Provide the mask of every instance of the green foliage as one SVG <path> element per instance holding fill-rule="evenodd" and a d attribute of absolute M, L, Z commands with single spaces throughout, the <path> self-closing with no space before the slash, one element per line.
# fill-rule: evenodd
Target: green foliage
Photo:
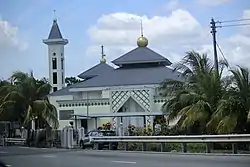
<path fill-rule="evenodd" d="M 174 71 L 179 70 L 182 72 L 185 81 L 167 80 L 162 83 L 161 88 L 162 95 L 167 98 L 167 102 L 162 107 L 162 112 L 168 115 L 168 121 L 178 120 L 176 127 L 182 131 L 188 133 L 231 133 L 233 132 L 244 133 L 250 130 L 247 125 L 248 117 L 250 109 L 250 92 L 249 73 L 248 69 L 238 66 L 238 69 L 230 69 L 232 76 L 222 77 L 222 72 L 228 65 L 226 61 L 220 62 L 219 67 L 219 76 L 216 72 L 211 62 L 213 62 L 204 54 L 200 55 L 199 53 L 193 52 L 188 52 L 186 56 L 178 63 L 176 65 Z"/>
<path fill-rule="evenodd" d="M 201 143 L 191 143 L 187 145 L 187 148 L 188 152 L 195 153 L 202 153 L 206 151 L 206 145 Z M 182 152 L 182 144 L 180 143 L 166 143 L 164 152 Z M 161 144 L 159 143 L 146 143 L 147 151 L 160 152 L 161 152 Z M 142 151 L 142 143 L 129 143 L 128 146 L 128 150 L 131 151 Z M 123 143 L 119 143 L 118 148 L 120 150 L 124 150 L 125 148 L 125 144 Z"/>
<path fill-rule="evenodd" d="M 78 79 L 75 77 L 66 77 L 65 80 L 65 82 L 67 85 L 68 86 L 81 82 L 83 80 Z"/>
<path fill-rule="evenodd" d="M 10 81 L 0 81 L 0 119 L 3 120 L 18 121 L 22 123 L 26 126 L 28 126 L 32 120 L 36 119 L 36 121 L 40 123 L 40 125 L 44 126 L 52 123 L 54 128 L 57 128 L 58 126 L 57 112 L 55 107 L 50 103 L 47 96 L 52 88 L 46 79 L 37 80 L 33 77 L 33 73 L 29 74 L 17 71 L 10 77 Z"/>

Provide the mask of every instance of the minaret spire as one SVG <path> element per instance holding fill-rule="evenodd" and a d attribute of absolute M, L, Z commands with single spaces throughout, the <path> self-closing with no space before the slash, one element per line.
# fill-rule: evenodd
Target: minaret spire
<path fill-rule="evenodd" d="M 56 22 L 57 21 L 56 14 L 56 10 L 53 10 L 54 19 L 52 20 Z"/>
<path fill-rule="evenodd" d="M 100 62 L 102 63 L 106 63 L 106 61 L 105 56 L 106 56 L 104 52 L 104 47 L 105 46 L 101 45 L 101 58 Z"/>

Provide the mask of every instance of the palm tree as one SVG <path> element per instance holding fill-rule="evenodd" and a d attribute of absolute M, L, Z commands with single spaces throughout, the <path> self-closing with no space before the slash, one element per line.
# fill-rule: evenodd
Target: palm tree
<path fill-rule="evenodd" d="M 11 91 L 13 87 L 12 86 L 10 82 L 6 80 L 1 80 L 0 83 L 0 120 L 3 121 L 16 121 L 18 120 L 20 116 L 18 112 L 15 112 L 16 109 L 17 111 L 16 107 L 12 101 L 7 101 L 6 99 L 6 95 L 7 95 L 9 91 Z"/>
<path fill-rule="evenodd" d="M 35 119 L 36 119 L 38 123 L 47 125 L 50 124 L 55 128 L 59 127 L 58 126 L 57 111 L 55 107 L 51 104 L 50 103 L 47 96 L 49 94 L 51 87 L 49 83 L 44 79 L 40 80 L 37 80 L 33 77 L 33 73 L 28 74 L 26 73 L 20 72 L 16 72 L 10 77 L 11 85 L 10 89 L 4 97 L 4 101 L 5 103 L 10 102 L 14 103 L 16 107 L 22 111 L 24 125 L 28 125 Z M 10 105 L 5 105 L 1 108 L 5 108 L 9 106 Z"/>
<path fill-rule="evenodd" d="M 186 81 L 167 80 L 162 83 L 161 88 L 163 95 L 167 98 L 167 102 L 162 106 L 162 112 L 168 114 L 168 121 L 177 119 L 178 121 L 176 125 L 182 129 L 189 129 L 194 130 L 195 126 L 196 128 L 194 133 L 206 132 L 206 125 L 214 111 L 217 107 L 219 101 L 223 95 L 226 89 L 226 86 L 221 78 L 221 75 L 226 63 L 225 61 L 220 63 L 220 72 L 219 76 L 215 71 L 210 59 L 204 54 L 200 55 L 199 53 L 191 51 L 187 53 L 181 61 L 175 65 L 174 71 L 179 70 L 182 72 L 183 77 Z"/>
<path fill-rule="evenodd" d="M 79 79 L 78 79 L 75 77 L 66 77 L 65 79 L 65 83 L 68 85 L 66 86 L 69 86 L 83 81 Z"/>
<path fill-rule="evenodd" d="M 231 132 L 243 133 L 250 132 L 249 121 L 250 123 L 250 89 L 249 74 L 249 70 L 240 66 L 239 65 L 237 69 L 231 69 L 230 71 L 232 74 L 231 87 L 220 101 L 217 110 L 213 113 L 212 118 L 207 125 L 212 128 L 212 130 L 216 131 L 220 133 Z"/>

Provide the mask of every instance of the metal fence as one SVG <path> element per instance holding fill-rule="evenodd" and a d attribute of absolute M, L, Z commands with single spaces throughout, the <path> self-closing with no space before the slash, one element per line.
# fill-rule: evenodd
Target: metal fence
<path fill-rule="evenodd" d="M 166 143 L 182 143 L 182 150 L 185 154 L 187 151 L 187 143 L 205 143 L 206 145 L 206 152 L 209 153 L 211 152 L 211 144 L 214 143 L 228 143 L 232 144 L 232 153 L 236 154 L 238 151 L 238 143 L 250 143 L 250 134 L 231 134 L 229 135 L 193 135 L 171 136 L 114 136 L 94 137 L 92 138 L 92 142 L 97 145 L 104 142 L 111 143 L 116 142 L 120 143 L 124 143 L 125 145 L 124 149 L 127 151 L 128 149 L 128 143 L 142 143 L 142 151 L 146 151 L 147 149 L 147 143 L 161 143 L 161 151 L 164 151 Z"/>

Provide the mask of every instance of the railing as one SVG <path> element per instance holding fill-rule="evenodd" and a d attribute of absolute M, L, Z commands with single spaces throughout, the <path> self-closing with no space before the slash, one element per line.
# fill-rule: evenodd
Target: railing
<path fill-rule="evenodd" d="M 103 98 L 101 99 L 89 99 L 73 100 L 59 100 L 57 101 L 60 107 L 67 107 L 80 106 L 78 107 L 83 106 L 88 106 L 86 105 L 93 106 L 100 106 L 109 105 L 109 99 L 107 98 Z"/>
<path fill-rule="evenodd" d="M 14 144 L 19 144 L 24 145 L 26 141 L 26 139 L 22 138 L 4 138 L 3 141 L 3 146 L 8 145 L 6 146 Z"/>
<path fill-rule="evenodd" d="M 211 144 L 214 143 L 231 143 L 232 145 L 232 153 L 237 154 L 238 150 L 237 145 L 239 143 L 246 142 L 250 142 L 250 134 L 232 134 L 228 135 L 199 135 L 167 136 L 111 136 L 97 137 L 93 137 L 91 141 L 95 144 L 97 145 L 104 142 L 112 143 L 114 142 L 125 143 L 125 149 L 127 152 L 128 148 L 128 143 L 142 143 L 142 151 L 146 151 L 146 143 L 161 143 L 161 151 L 163 152 L 165 149 L 165 144 L 168 143 L 182 143 L 182 150 L 185 154 L 187 151 L 187 143 L 206 143 L 206 152 L 209 153 L 211 152 Z"/>

